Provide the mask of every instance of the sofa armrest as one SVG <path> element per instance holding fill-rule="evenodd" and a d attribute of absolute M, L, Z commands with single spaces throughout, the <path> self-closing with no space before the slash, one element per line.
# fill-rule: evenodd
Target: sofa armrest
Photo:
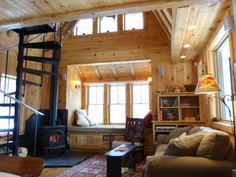
<path fill-rule="evenodd" d="M 146 173 L 147 177 L 174 177 L 172 176 L 179 177 L 224 177 L 231 177 L 232 171 L 232 169 L 236 167 L 236 165 L 234 162 L 223 160 L 214 160 L 202 157 L 179 156 L 178 157 L 174 156 L 173 156 L 149 156 L 147 157 L 146 166 Z"/>

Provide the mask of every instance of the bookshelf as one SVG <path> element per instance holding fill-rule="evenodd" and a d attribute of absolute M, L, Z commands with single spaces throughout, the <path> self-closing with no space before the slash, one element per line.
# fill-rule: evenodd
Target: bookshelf
<path fill-rule="evenodd" d="M 156 137 L 158 133 L 165 134 L 167 134 L 176 127 L 192 125 L 200 125 L 204 124 L 204 121 L 201 115 L 202 115 L 201 110 L 201 97 L 191 92 L 179 92 L 175 93 L 170 92 L 166 93 L 157 94 L 157 120 L 152 120 L 153 126 L 153 142 L 156 143 Z"/>

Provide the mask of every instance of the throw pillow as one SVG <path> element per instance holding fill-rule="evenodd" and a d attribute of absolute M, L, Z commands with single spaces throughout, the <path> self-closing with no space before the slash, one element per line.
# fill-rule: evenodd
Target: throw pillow
<path fill-rule="evenodd" d="M 219 131 L 213 131 L 215 132 L 211 132 L 205 133 L 205 134 L 197 150 L 196 156 L 203 157 L 211 158 L 212 159 L 216 159 L 220 160 L 225 158 L 230 147 L 230 137 L 227 133 Z"/>
<path fill-rule="evenodd" d="M 164 143 L 167 143 L 165 144 L 169 143 L 170 139 L 177 138 L 178 137 L 185 132 L 186 132 L 193 126 L 188 126 L 184 127 L 177 127 L 169 133 L 164 141 Z"/>
<path fill-rule="evenodd" d="M 152 111 L 151 111 L 147 113 L 144 118 L 144 121 L 147 128 L 151 128 L 152 126 L 152 121 L 151 123 L 152 119 Z"/>
<path fill-rule="evenodd" d="M 203 136 L 201 133 L 197 133 L 192 135 L 187 136 L 186 133 L 185 133 L 180 136 L 180 137 L 172 139 L 171 139 L 165 152 L 164 155 L 177 156 L 194 156 L 196 153 L 198 147 L 201 141 Z"/>
<path fill-rule="evenodd" d="M 76 110 L 75 113 L 74 117 L 75 116 L 76 125 L 83 127 L 88 127 L 89 126 L 89 122 L 88 121 L 83 114 L 80 113 L 80 111 Z"/>
<path fill-rule="evenodd" d="M 90 127 L 91 126 L 97 125 L 96 124 L 90 117 L 86 116 L 85 117 L 89 123 Z"/>

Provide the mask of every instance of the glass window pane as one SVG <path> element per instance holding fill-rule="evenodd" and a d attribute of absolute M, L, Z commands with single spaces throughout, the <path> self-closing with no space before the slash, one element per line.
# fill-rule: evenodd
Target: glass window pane
<path fill-rule="evenodd" d="M 219 48 L 216 51 L 216 60 L 215 60 L 217 68 L 216 69 L 216 74 L 218 78 L 218 81 L 220 85 L 221 90 L 221 94 L 222 96 L 227 95 L 232 95 L 232 90 L 231 85 L 232 85 L 230 69 L 230 54 L 229 41 L 228 36 L 221 44 Z M 226 99 L 226 104 L 228 105 L 229 109 L 221 102 L 218 102 L 220 110 L 219 113 L 219 117 L 225 120 L 232 120 L 233 106 L 231 101 L 227 101 Z M 231 118 L 230 116 L 231 113 Z"/>
<path fill-rule="evenodd" d="M 117 104 L 118 102 L 118 87 L 116 86 L 111 86 L 110 89 L 110 103 L 113 104 Z"/>
<path fill-rule="evenodd" d="M 144 118 L 144 117 L 149 111 L 149 104 L 133 104 L 133 117 L 136 118 Z"/>
<path fill-rule="evenodd" d="M 103 105 L 89 105 L 88 108 L 88 116 L 94 120 L 96 124 L 97 123 L 103 123 Z"/>
<path fill-rule="evenodd" d="M 101 17 L 100 20 L 100 31 L 101 33 L 110 32 L 116 32 L 117 30 L 117 15 L 113 15 L 115 16 L 111 16 Z"/>
<path fill-rule="evenodd" d="M 78 21 L 74 28 L 74 35 L 81 35 L 92 34 L 93 30 L 93 22 L 92 18 L 87 18 L 89 19 L 82 19 L 78 20 Z"/>
<path fill-rule="evenodd" d="M 133 85 L 133 103 L 141 103 L 141 90 L 140 85 Z"/>
<path fill-rule="evenodd" d="M 14 120 L 13 119 L 7 120 L 9 119 L 0 119 L 0 129 L 6 129 L 10 128 L 10 129 L 14 128 Z"/>
<path fill-rule="evenodd" d="M 126 87 L 124 86 L 119 86 L 119 103 L 121 104 L 125 104 L 126 102 Z"/>
<path fill-rule="evenodd" d="M 125 14 L 124 17 L 125 17 L 124 20 L 125 21 L 124 26 L 124 30 L 140 29 L 143 29 L 144 24 L 143 13 L 141 12 L 137 13 L 133 13 Z"/>
<path fill-rule="evenodd" d="M 141 92 L 142 98 L 141 102 L 144 103 L 149 103 L 149 85 L 142 85 L 141 88 Z"/>
<path fill-rule="evenodd" d="M 97 86 L 97 96 L 96 94 L 97 98 L 97 104 L 103 104 L 104 100 L 104 90 L 103 86 L 99 86 L 98 88 Z"/>
<path fill-rule="evenodd" d="M 89 104 L 96 104 L 96 94 L 97 96 L 96 91 L 96 87 L 91 87 L 93 86 L 89 87 Z"/>
<path fill-rule="evenodd" d="M 126 112 L 125 105 L 111 105 L 110 108 L 110 122 L 113 123 L 125 123 L 126 119 Z"/>

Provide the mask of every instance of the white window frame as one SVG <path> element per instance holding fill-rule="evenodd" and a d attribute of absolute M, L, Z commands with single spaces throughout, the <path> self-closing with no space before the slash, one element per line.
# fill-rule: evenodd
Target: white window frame
<path fill-rule="evenodd" d="M 126 95 L 126 85 L 124 84 L 120 84 L 118 85 L 110 85 L 110 92 L 109 97 L 110 103 L 109 108 L 110 106 L 109 111 L 110 111 L 109 114 L 110 115 L 111 115 L 111 106 L 120 105 L 124 106 L 125 110 L 125 114 L 124 121 L 120 122 L 112 122 L 111 119 L 112 119 L 111 116 L 110 117 L 109 115 L 109 121 L 111 124 L 116 123 L 125 123 L 126 117 L 126 106 L 127 102 L 126 98 L 127 100 Z M 118 90 L 120 86 L 124 87 L 125 89 L 125 93 L 124 98 L 125 96 L 125 102 L 123 103 L 120 102 L 119 97 L 119 91 L 118 91 L 117 95 L 118 93 L 118 99 L 116 103 L 112 103 L 111 100 L 111 88 L 114 87 L 118 87 Z"/>
<path fill-rule="evenodd" d="M 102 33 L 117 32 L 118 30 L 118 15 L 115 15 L 111 16 L 106 16 L 98 18 L 98 32 L 101 33 Z M 113 25 L 114 24 L 105 24 L 105 22 L 101 20 L 108 18 L 114 18 L 112 19 L 116 22 L 114 22 L 116 26 L 115 25 L 115 30 L 112 30 L 113 27 L 109 27 Z M 108 26 L 108 30 L 104 31 L 106 30 L 102 31 L 103 25 L 107 25 Z M 105 26 L 104 28 L 106 28 Z"/>
<path fill-rule="evenodd" d="M 123 29 L 124 31 L 135 30 L 143 30 L 144 28 L 144 13 L 142 12 L 134 12 L 136 13 L 131 13 L 123 14 Z M 139 28 L 135 27 L 137 28 L 134 27 L 130 28 L 125 24 L 130 24 L 128 23 L 126 18 L 128 17 L 126 16 L 133 15 L 135 14 L 142 14 L 142 21 L 141 19 L 142 23 L 142 27 L 137 27 Z M 135 19 L 132 20 L 135 21 Z"/>
<path fill-rule="evenodd" d="M 144 118 L 145 115 L 144 115 L 141 117 L 139 117 L 135 116 L 134 109 L 134 105 L 140 105 L 145 104 L 145 105 L 147 104 L 148 105 L 148 109 L 146 113 L 144 114 L 148 113 L 149 110 L 150 112 L 150 94 L 149 83 L 141 83 L 137 84 L 132 84 L 132 113 L 133 117 L 138 118 Z M 134 86 L 140 86 L 140 89 L 142 89 L 141 85 L 142 86 L 144 85 L 148 87 L 148 100 L 147 102 L 143 102 L 143 101 L 142 97 L 145 95 L 142 95 L 142 90 L 140 93 L 140 102 L 138 103 L 134 103 L 134 92 L 133 90 Z"/>

